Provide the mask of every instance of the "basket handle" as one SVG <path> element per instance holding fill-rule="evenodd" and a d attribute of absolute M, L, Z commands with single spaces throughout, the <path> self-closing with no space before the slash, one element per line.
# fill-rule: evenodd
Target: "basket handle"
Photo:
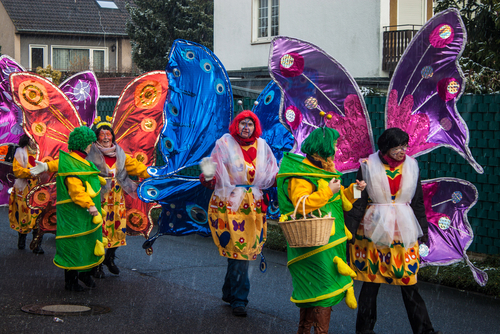
<path fill-rule="evenodd" d="M 295 209 L 291 217 L 294 221 L 296 218 L 296 214 L 301 201 L 302 201 L 303 213 L 304 218 L 306 218 L 305 209 L 305 205 L 306 199 L 311 195 L 307 194 L 309 195 L 305 195 L 299 198 L 295 207 Z M 319 214 L 319 218 L 323 217 L 319 208 L 317 210 Z M 310 213 L 312 217 L 317 218 L 317 217 L 312 214 L 312 212 Z"/>

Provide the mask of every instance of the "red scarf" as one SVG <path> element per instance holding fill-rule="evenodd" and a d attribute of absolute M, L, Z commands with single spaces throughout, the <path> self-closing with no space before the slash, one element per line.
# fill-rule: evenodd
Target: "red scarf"
<path fill-rule="evenodd" d="M 398 161 L 394 159 L 387 154 L 382 156 L 381 156 L 383 160 L 385 160 L 390 167 L 392 169 L 393 169 L 399 166 L 405 161 L 406 157 L 406 154 L 404 157 L 401 161 Z"/>

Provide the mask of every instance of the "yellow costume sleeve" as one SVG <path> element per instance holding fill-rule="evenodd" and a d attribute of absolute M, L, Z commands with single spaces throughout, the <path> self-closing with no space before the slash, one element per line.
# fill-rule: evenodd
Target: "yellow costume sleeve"
<path fill-rule="evenodd" d="M 134 176 L 138 176 L 145 179 L 150 177 L 150 176 L 147 172 L 147 166 L 140 162 L 136 159 L 132 158 L 128 155 L 126 155 L 125 168 L 128 174 Z"/>
<path fill-rule="evenodd" d="M 352 208 L 352 204 L 357 200 L 354 198 L 353 191 L 353 186 L 356 184 L 352 183 L 349 187 L 345 188 L 341 185 L 341 193 L 343 209 L 345 211 L 350 211 Z"/>
<path fill-rule="evenodd" d="M 48 172 L 53 173 L 58 171 L 58 167 L 59 159 L 55 160 L 49 161 L 47 163 L 48 168 Z"/>
<path fill-rule="evenodd" d="M 14 158 L 13 161 L 13 171 L 14 175 L 16 178 L 20 178 L 27 179 L 32 178 L 29 168 L 26 168 L 22 167 L 20 163 Z"/>
<path fill-rule="evenodd" d="M 314 191 L 314 188 L 312 184 L 304 179 L 292 178 L 289 183 L 288 190 L 289 195 L 290 193 L 290 198 L 295 208 L 298 201 L 302 196 L 306 195 L 310 195 L 306 200 L 305 206 L 306 210 L 305 214 L 315 210 L 322 207 L 327 204 L 328 200 L 333 196 L 333 194 L 329 187 L 327 182 L 325 180 L 326 185 L 320 182 L 319 186 L 317 191 Z M 302 202 L 297 211 L 303 214 L 302 209 Z"/>
<path fill-rule="evenodd" d="M 79 178 L 75 177 L 68 177 L 65 179 L 65 183 L 68 189 L 68 193 L 74 203 L 84 208 L 88 208 L 95 205 L 88 193 L 86 192 L 82 182 Z"/>

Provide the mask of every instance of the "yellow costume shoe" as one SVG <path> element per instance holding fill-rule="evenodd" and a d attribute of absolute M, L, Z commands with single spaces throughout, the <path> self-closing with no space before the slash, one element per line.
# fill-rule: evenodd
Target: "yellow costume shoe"
<path fill-rule="evenodd" d="M 355 296 L 353 287 L 351 287 L 347 290 L 346 294 L 345 301 L 348 307 L 352 309 L 356 309 L 357 307 L 357 302 Z"/>
<path fill-rule="evenodd" d="M 352 235 L 352 234 L 346 226 L 344 226 L 345 228 L 345 232 L 347 239 L 347 240 L 351 240 L 353 236 Z"/>
<path fill-rule="evenodd" d="M 95 224 L 99 224 L 103 222 L 103 219 L 101 214 L 99 212 L 98 215 L 93 217 L 92 222 Z"/>
<path fill-rule="evenodd" d="M 337 266 L 338 271 L 341 275 L 346 276 L 350 276 L 353 278 L 355 278 L 357 276 L 356 272 L 351 269 L 342 259 L 337 256 L 334 257 L 333 261 Z"/>

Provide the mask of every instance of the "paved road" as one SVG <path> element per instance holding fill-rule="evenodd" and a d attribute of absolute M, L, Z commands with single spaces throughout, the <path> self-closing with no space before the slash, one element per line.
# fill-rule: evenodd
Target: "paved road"
<path fill-rule="evenodd" d="M 257 262 L 251 264 L 251 287 L 248 318 L 237 318 L 232 316 L 230 307 L 221 300 L 221 289 L 227 261 L 218 255 L 211 239 L 197 236 L 175 237 L 160 237 L 155 243 L 153 256 L 147 256 L 141 246 L 144 241 L 143 237 L 128 237 L 128 246 L 118 249 L 116 262 L 122 271 L 119 276 L 108 275 L 105 279 L 97 280 L 97 289 L 79 293 L 64 291 L 63 271 L 51 263 L 56 249 L 54 235 L 46 235 L 43 246 L 45 255 L 36 255 L 28 250 L 17 250 L 17 234 L 8 227 L 7 208 L 0 207 L 0 333 L 222 333 L 296 333 L 299 314 L 298 308 L 289 300 L 292 291 L 291 279 L 286 267 L 286 253 L 265 250 L 268 267 L 267 274 L 260 273 Z M 421 294 L 426 301 L 435 328 L 447 333 L 498 333 L 500 326 L 500 301 L 484 296 L 430 284 L 420 283 Z M 398 287 L 382 286 L 379 295 L 379 318 L 375 330 L 379 333 L 411 333 Z M 111 308 L 111 312 L 98 315 L 60 317 L 65 322 L 55 323 L 52 317 L 21 312 L 21 307 L 32 304 L 42 305 L 55 304 L 99 305 Z M 356 311 L 342 303 L 334 307 L 330 327 L 330 333 L 354 333 Z M 359 293 L 360 285 L 356 281 L 355 290 Z"/>

